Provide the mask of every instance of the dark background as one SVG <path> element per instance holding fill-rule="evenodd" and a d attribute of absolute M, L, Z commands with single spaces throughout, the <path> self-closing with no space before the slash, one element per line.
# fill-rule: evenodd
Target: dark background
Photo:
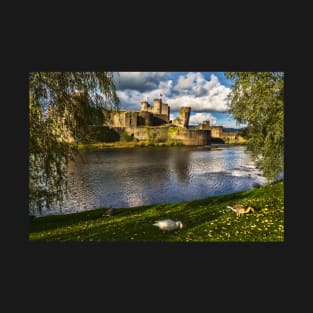
<path fill-rule="evenodd" d="M 306 154 L 301 152 L 301 160 L 296 161 L 300 152 L 308 142 L 299 130 L 306 132 L 303 120 L 311 101 L 302 97 L 311 91 L 302 73 L 310 71 L 305 59 L 310 53 L 306 46 L 309 40 L 303 34 L 308 28 L 305 8 L 291 8 L 292 15 L 286 12 L 286 7 L 263 4 L 247 4 L 244 11 L 223 3 L 220 7 L 178 4 L 171 9 L 166 5 L 155 3 L 143 5 L 138 9 L 130 2 L 113 8 L 109 5 L 84 7 L 76 3 L 71 6 L 36 6 L 34 10 L 28 6 L 5 8 L 3 13 L 11 18 L 3 24 L 2 56 L 7 72 L 2 72 L 3 90 L 7 97 L 2 99 L 2 142 L 3 192 L 6 203 L 1 205 L 3 213 L 2 224 L 7 226 L 2 239 L 4 264 L 1 269 L 8 275 L 5 286 L 8 301 L 12 309 L 22 304 L 25 310 L 72 310 L 79 308 L 92 311 L 95 306 L 102 311 L 113 305 L 116 310 L 122 305 L 128 310 L 143 308 L 147 312 L 154 308 L 164 310 L 165 301 L 174 310 L 189 309 L 197 312 L 199 305 L 205 309 L 222 311 L 227 306 L 241 310 L 248 308 L 268 310 L 281 309 L 284 302 L 300 311 L 304 302 L 295 300 L 294 295 L 301 290 L 300 298 L 304 295 L 303 284 L 310 272 L 304 268 L 309 260 L 309 249 L 304 242 L 311 234 L 304 224 L 309 207 L 304 201 L 306 192 L 304 180 L 308 173 L 300 167 L 305 161 Z M 28 72 L 33 71 L 83 71 L 285 71 L 285 149 L 285 243 L 200 243 L 187 244 L 143 243 L 37 243 L 28 241 Z M 297 24 L 291 22 L 295 16 L 302 17 Z M 293 291 L 293 297 L 288 297 L 288 292 Z"/>

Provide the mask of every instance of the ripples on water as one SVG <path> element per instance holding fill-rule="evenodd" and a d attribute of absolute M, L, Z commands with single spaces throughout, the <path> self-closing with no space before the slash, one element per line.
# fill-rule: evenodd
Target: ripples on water
<path fill-rule="evenodd" d="M 62 205 L 62 212 L 56 208 L 42 214 L 65 214 L 103 207 L 111 207 L 115 208 L 192 200 L 241 191 L 253 188 L 253 183 L 264 184 L 266 180 L 255 167 L 248 154 L 244 153 L 245 146 L 228 146 L 221 148 L 200 148 L 182 147 L 125 149 L 98 151 L 89 151 L 81 152 L 76 161 L 69 164 L 69 195 Z"/>

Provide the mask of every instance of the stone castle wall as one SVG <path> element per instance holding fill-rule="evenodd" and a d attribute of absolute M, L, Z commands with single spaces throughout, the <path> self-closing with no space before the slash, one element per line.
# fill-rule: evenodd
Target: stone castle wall
<path fill-rule="evenodd" d="M 169 123 L 169 117 L 165 114 L 154 114 L 150 112 L 144 111 L 139 112 L 131 111 L 112 111 L 108 112 L 104 112 L 105 118 L 105 126 L 114 127 L 129 127 L 152 126 L 158 126 Z"/>
<path fill-rule="evenodd" d="M 171 142 L 180 143 L 184 145 L 195 145 L 193 146 L 202 145 L 207 145 L 211 143 L 211 134 L 209 130 L 182 129 L 177 127 L 140 127 L 136 128 L 126 128 L 127 133 L 137 139 L 141 141 L 148 141 L 154 143 L 167 142 Z"/>
<path fill-rule="evenodd" d="M 222 134 L 222 138 L 226 138 L 235 139 L 239 137 L 239 136 L 238 132 L 223 132 Z"/>
<path fill-rule="evenodd" d="M 211 134 L 209 130 L 189 130 L 179 129 L 177 135 L 177 140 L 179 140 L 185 145 L 196 145 L 194 146 L 203 145 L 207 145 L 211 143 Z"/>
<path fill-rule="evenodd" d="M 217 138 L 221 138 L 223 134 L 223 127 L 221 126 L 212 126 L 211 129 L 211 136 Z"/>

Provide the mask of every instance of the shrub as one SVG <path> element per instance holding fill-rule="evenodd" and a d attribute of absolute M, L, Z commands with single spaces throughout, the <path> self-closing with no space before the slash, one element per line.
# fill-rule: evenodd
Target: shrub
<path fill-rule="evenodd" d="M 136 140 L 132 134 L 132 136 L 130 135 L 124 130 L 121 134 L 120 137 L 120 141 L 125 141 L 127 142 L 136 141 Z"/>

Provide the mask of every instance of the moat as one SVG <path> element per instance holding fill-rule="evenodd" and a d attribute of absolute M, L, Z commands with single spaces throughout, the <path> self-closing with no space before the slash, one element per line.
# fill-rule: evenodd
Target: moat
<path fill-rule="evenodd" d="M 97 151 L 82 151 L 77 157 L 75 162 L 69 164 L 69 196 L 62 206 L 62 212 L 56 208 L 49 211 L 43 211 L 43 215 L 52 214 L 65 214 L 103 207 L 123 208 L 152 204 L 185 201 L 242 191 L 253 188 L 255 183 L 263 185 L 266 181 L 255 167 L 249 156 L 245 152 L 246 146 L 226 146 L 220 147 L 213 147 L 209 149 L 205 147 L 172 147 L 156 148 L 152 147 L 129 149 L 117 149 Z"/>

